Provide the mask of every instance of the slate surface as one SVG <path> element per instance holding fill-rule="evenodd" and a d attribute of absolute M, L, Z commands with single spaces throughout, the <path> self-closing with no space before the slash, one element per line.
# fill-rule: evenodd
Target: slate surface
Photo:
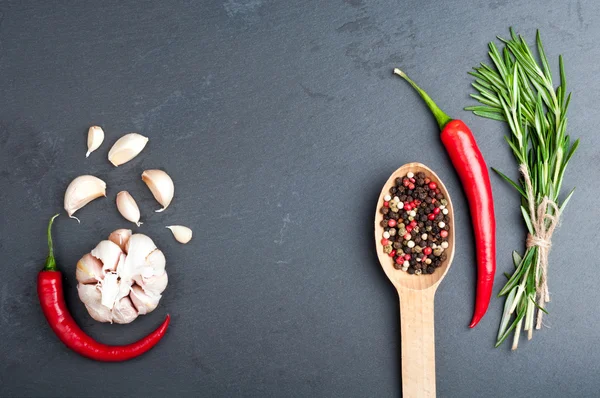
<path fill-rule="evenodd" d="M 416 160 L 428 164 L 443 177 L 455 202 L 458 240 L 455 261 L 436 297 L 437 386 L 440 397 L 597 397 L 599 368 L 597 263 L 598 237 L 596 198 L 600 137 L 596 132 L 600 27 L 595 21 L 600 5 L 593 1 L 477 1 L 411 2 L 226 0 L 161 2 L 0 1 L 0 257 L 2 261 L 0 284 L 0 397 L 36 396 L 369 397 L 400 396 L 398 297 L 377 264 L 371 230 L 377 192 L 390 173 L 403 163 Z M 549 326 L 515 352 L 493 346 L 503 302 L 495 298 L 479 328 L 469 330 L 475 283 L 473 240 L 465 199 L 437 136 L 435 123 L 410 87 L 390 73 L 399 65 L 423 85 L 450 114 L 464 119 L 472 128 L 489 163 L 516 177 L 516 165 L 503 140 L 504 126 L 461 111 L 469 102 L 469 68 L 486 59 L 486 43 L 513 25 L 531 41 L 539 26 L 554 67 L 559 53 L 564 54 L 573 98 L 568 130 L 584 142 L 568 171 L 566 186 L 578 186 L 551 253 Z M 170 281 L 159 309 L 127 326 L 93 322 L 76 296 L 74 273 L 76 260 L 115 228 L 127 226 L 115 210 L 114 197 L 126 188 L 138 199 L 145 223 L 139 230 L 152 236 L 167 256 Z M 48 328 L 37 304 L 34 281 L 46 254 L 44 230 L 48 217 L 62 208 L 63 192 L 71 179 L 88 172 L 108 182 L 108 199 L 95 201 L 79 212 L 81 224 L 62 216 L 55 228 L 57 258 L 66 278 L 66 299 L 76 319 L 89 334 L 106 343 L 126 343 L 147 334 L 170 312 L 174 321 L 164 341 L 146 356 L 120 365 L 87 361 L 63 347 Z M 496 292 L 510 267 L 510 251 L 523 248 L 524 232 L 515 193 L 494 175 L 498 225 L 498 271 Z M 152 213 L 157 206 L 139 176 L 147 168 L 164 168 L 175 178 L 176 198 L 166 213 Z M 135 160 L 115 170 L 105 159 L 109 147 L 120 135 L 135 130 L 151 137 L 147 149 Z M 107 134 L 105 144 L 86 161 L 86 131 L 90 124 L 102 124 Z M 188 246 L 177 245 L 163 225 L 183 223 L 194 228 L 195 238 Z"/>

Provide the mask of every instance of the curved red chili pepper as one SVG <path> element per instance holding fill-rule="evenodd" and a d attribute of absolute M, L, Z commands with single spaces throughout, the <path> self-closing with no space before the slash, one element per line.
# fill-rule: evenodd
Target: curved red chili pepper
<path fill-rule="evenodd" d="M 417 91 L 426 103 L 436 119 L 441 130 L 441 139 L 444 146 L 460 179 L 469 204 L 476 243 L 477 270 L 478 270 L 476 300 L 474 314 L 469 327 L 473 328 L 486 313 L 491 297 L 496 267 L 496 258 L 495 219 L 492 190 L 487 166 L 472 133 L 465 123 L 459 120 L 453 120 L 443 112 L 427 94 L 400 70 L 393 71 L 409 82 Z"/>
<path fill-rule="evenodd" d="M 165 334 L 170 321 L 169 314 L 161 325 L 153 332 L 138 341 L 128 345 L 114 346 L 103 344 L 96 341 L 84 332 L 76 323 L 67 309 L 63 294 L 62 275 L 57 268 L 53 253 L 53 248 L 51 234 L 52 221 L 59 215 L 55 215 L 49 222 L 48 231 L 48 240 L 49 252 L 44 269 L 38 274 L 37 290 L 43 312 L 51 327 L 60 340 L 69 348 L 85 357 L 100 361 L 112 362 L 129 360 L 143 354 L 155 346 Z"/>

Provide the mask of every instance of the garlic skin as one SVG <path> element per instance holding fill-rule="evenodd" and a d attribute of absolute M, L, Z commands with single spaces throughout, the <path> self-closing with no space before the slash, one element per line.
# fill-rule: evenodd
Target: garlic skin
<path fill-rule="evenodd" d="M 100 146 L 104 140 L 104 132 L 102 128 L 98 126 L 91 126 L 88 131 L 88 135 L 87 142 L 88 150 L 86 154 L 87 159 L 91 153 L 100 147 Z"/>
<path fill-rule="evenodd" d="M 152 239 L 143 234 L 133 234 L 127 229 L 119 229 L 110 234 L 109 239 L 101 241 L 91 252 L 84 255 L 77 264 L 76 276 L 78 281 L 78 290 L 79 296 L 92 318 L 101 322 L 130 323 L 140 315 L 147 314 L 156 308 L 168 283 L 168 278 L 165 270 L 166 260 L 162 251 L 157 248 Z"/>
<path fill-rule="evenodd" d="M 127 243 L 133 232 L 129 229 L 118 229 L 110 234 L 108 238 L 111 241 L 119 246 L 123 252 L 125 252 Z"/>
<path fill-rule="evenodd" d="M 108 159 L 115 167 L 121 165 L 135 158 L 145 147 L 149 139 L 141 134 L 135 133 L 129 133 L 118 139 L 109 151 Z"/>
<path fill-rule="evenodd" d="M 189 228 L 184 226 L 178 225 L 175 225 L 171 226 L 167 226 L 166 228 L 170 229 L 173 235 L 177 241 L 183 244 L 185 244 L 189 242 L 192 238 L 192 230 Z"/>
<path fill-rule="evenodd" d="M 106 196 L 106 184 L 103 180 L 91 175 L 85 175 L 75 178 L 69 185 L 65 193 L 64 200 L 64 208 L 69 216 L 70 217 L 75 219 L 79 222 L 78 218 L 73 216 L 74 213 L 95 199 L 102 196 Z"/>
<path fill-rule="evenodd" d="M 142 179 L 146 184 L 152 193 L 154 198 L 164 207 L 154 212 L 163 212 L 170 204 L 174 195 L 174 184 L 172 179 L 166 172 L 156 169 L 151 170 L 147 170 L 142 173 Z"/>
<path fill-rule="evenodd" d="M 138 206 L 136 202 L 132 196 L 126 191 L 122 191 L 117 194 L 116 201 L 117 208 L 122 216 L 127 220 L 134 223 L 139 227 L 142 223 L 140 221 L 140 211 Z"/>

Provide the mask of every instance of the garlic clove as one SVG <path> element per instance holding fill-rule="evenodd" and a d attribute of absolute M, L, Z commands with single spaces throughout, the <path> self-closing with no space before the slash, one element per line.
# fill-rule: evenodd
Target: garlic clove
<path fill-rule="evenodd" d="M 184 226 L 178 225 L 175 225 L 171 226 L 167 226 L 166 228 L 170 229 L 174 236 L 177 241 L 183 244 L 185 244 L 189 242 L 192 238 L 192 230 L 189 228 Z"/>
<path fill-rule="evenodd" d="M 162 274 L 153 276 L 149 278 L 144 278 L 140 275 L 136 276 L 135 281 L 147 294 L 154 296 L 160 295 L 166 288 L 168 284 L 168 276 L 166 271 Z"/>
<path fill-rule="evenodd" d="M 122 297 L 116 304 L 112 311 L 112 317 L 113 321 L 119 324 L 125 324 L 130 323 L 138 317 L 138 312 L 132 303 L 129 297 Z"/>
<path fill-rule="evenodd" d="M 142 223 L 140 221 L 140 211 L 138 206 L 133 197 L 126 191 L 122 191 L 117 194 L 116 201 L 117 207 L 120 213 L 125 219 L 134 223 L 139 227 Z"/>
<path fill-rule="evenodd" d="M 144 148 L 149 140 L 148 138 L 137 133 L 129 133 L 118 139 L 109 151 L 108 160 L 115 166 L 121 165 L 131 160 L 139 154 Z"/>
<path fill-rule="evenodd" d="M 145 266 L 146 258 L 157 248 L 151 238 L 143 234 L 133 234 L 128 241 L 126 246 L 126 250 L 128 254 L 123 265 L 119 267 L 119 271 L 121 278 L 127 281 L 131 281 L 134 276 L 141 273 L 141 268 Z"/>
<path fill-rule="evenodd" d="M 88 150 L 86 154 L 86 159 L 94 151 L 99 148 L 102 143 L 104 139 L 104 132 L 102 128 L 98 126 L 91 126 L 88 131 L 88 135 L 87 142 Z"/>
<path fill-rule="evenodd" d="M 97 321 L 102 322 L 112 322 L 112 315 L 111 310 L 101 304 L 102 295 L 99 289 L 96 285 L 86 284 L 79 283 L 77 287 L 79 297 L 86 307 L 87 310 L 91 317 Z"/>
<path fill-rule="evenodd" d="M 145 268 L 142 272 L 142 276 L 146 277 L 150 277 L 154 275 L 159 275 L 163 273 L 165 269 L 166 263 L 166 259 L 163 252 L 159 249 L 155 249 L 146 257 L 145 262 L 150 270 L 151 271 L 146 271 L 150 274 L 144 274 Z"/>
<path fill-rule="evenodd" d="M 138 284 L 132 286 L 131 291 L 130 297 L 132 301 L 134 306 L 137 310 L 140 315 L 147 314 L 155 310 L 158 305 L 161 298 L 161 294 L 156 296 L 147 294 Z"/>
<path fill-rule="evenodd" d="M 119 246 L 120 247 L 122 251 L 126 253 L 126 245 L 128 241 L 132 234 L 132 231 L 129 229 L 119 229 L 114 231 L 109 235 L 108 239 Z"/>
<path fill-rule="evenodd" d="M 90 253 L 86 253 L 77 263 L 76 274 L 76 278 L 78 282 L 85 284 L 97 283 L 99 281 L 103 279 L 104 275 L 102 268 L 104 267 L 101 261 L 94 257 Z"/>
<path fill-rule="evenodd" d="M 154 197 L 163 207 L 155 212 L 162 212 L 168 207 L 172 200 L 174 195 L 174 183 L 170 176 L 162 170 L 155 169 L 153 170 L 147 170 L 142 173 L 142 179 L 151 191 Z"/>
<path fill-rule="evenodd" d="M 97 177 L 89 175 L 84 175 L 76 178 L 69 184 L 65 193 L 64 200 L 64 207 L 70 217 L 79 220 L 72 215 L 78 210 L 93 200 L 102 196 L 106 196 L 106 183 Z"/>
<path fill-rule="evenodd" d="M 91 251 L 91 255 L 101 261 L 103 265 L 103 271 L 115 271 L 121 259 L 122 252 L 120 248 L 117 244 L 113 242 L 108 240 L 103 240 Z"/>

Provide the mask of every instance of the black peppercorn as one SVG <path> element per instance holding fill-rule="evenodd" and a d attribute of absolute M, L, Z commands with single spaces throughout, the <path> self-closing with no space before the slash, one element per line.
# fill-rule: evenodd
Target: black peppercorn
<path fill-rule="evenodd" d="M 389 190 L 389 191 L 391 194 L 395 194 L 397 192 L 397 188 L 394 186 L 392 186 Z"/>
<path fill-rule="evenodd" d="M 435 268 L 431 266 L 428 266 L 427 269 L 428 273 L 431 274 L 435 271 Z"/>
<path fill-rule="evenodd" d="M 413 267 L 409 267 L 407 271 L 409 274 L 413 275 L 415 272 L 415 268 Z"/>

